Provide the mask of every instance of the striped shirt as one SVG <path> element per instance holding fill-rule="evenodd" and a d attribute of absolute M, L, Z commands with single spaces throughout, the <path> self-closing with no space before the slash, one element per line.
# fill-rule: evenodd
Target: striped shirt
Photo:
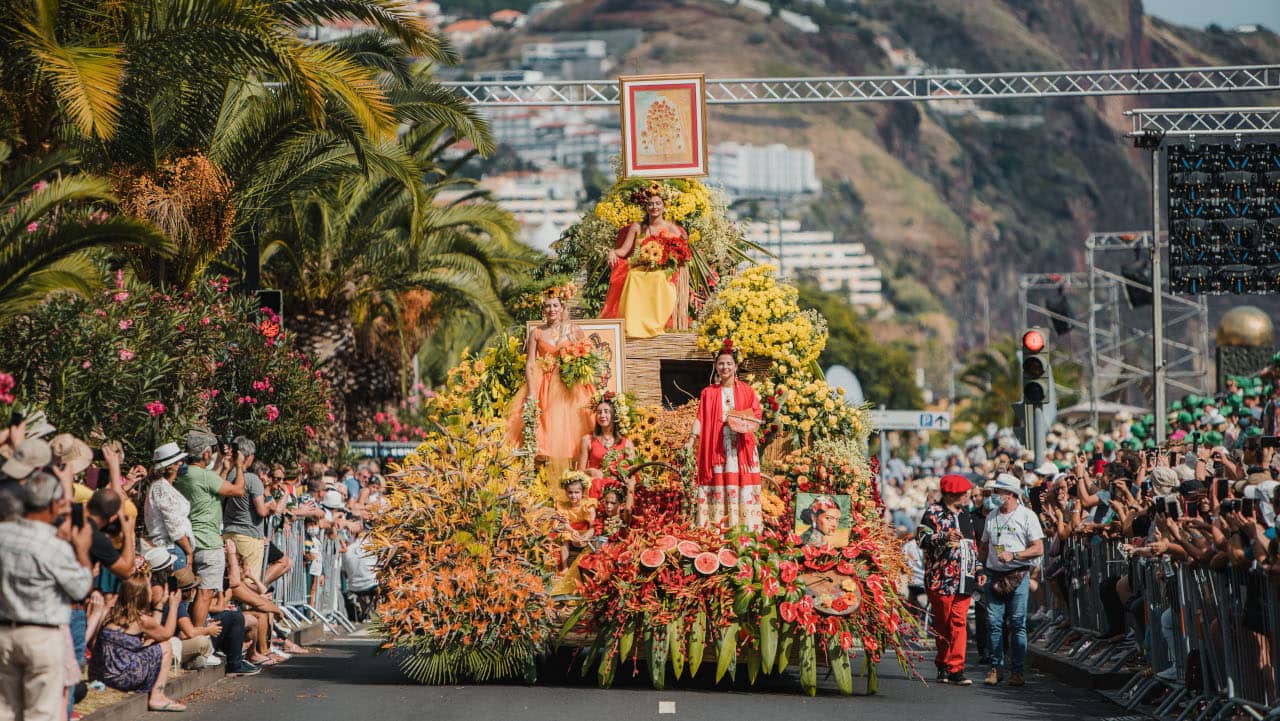
<path fill-rule="evenodd" d="M 20 519 L 0 524 L 0 620 L 39 625 L 64 625 L 70 622 L 70 604 L 84 599 L 91 590 L 92 578 L 89 570 L 78 563 L 71 545 L 57 537 L 55 527 L 48 523 Z"/>

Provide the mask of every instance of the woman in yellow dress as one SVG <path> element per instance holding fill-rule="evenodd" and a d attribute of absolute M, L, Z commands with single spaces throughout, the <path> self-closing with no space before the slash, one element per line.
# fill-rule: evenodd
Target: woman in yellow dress
<path fill-rule="evenodd" d="M 530 329 L 526 341 L 526 384 L 517 394 L 508 412 L 507 442 L 520 448 L 524 443 L 524 407 L 532 392 L 540 413 L 536 429 L 536 453 L 542 459 L 563 467 L 576 456 L 580 439 L 592 430 L 592 415 L 588 405 L 595 392 L 593 385 L 587 382 L 569 388 L 560 377 L 557 355 L 565 346 L 582 342 L 585 338 L 583 332 L 567 321 L 565 303 L 573 294 L 573 284 L 545 290 L 543 302 L 543 323 Z"/>
<path fill-rule="evenodd" d="M 628 226 L 620 232 L 618 246 L 609 252 L 606 259 L 611 268 L 610 286 L 601 318 L 623 318 L 626 337 L 645 338 L 661 334 L 668 326 L 681 331 L 688 327 L 688 269 L 682 264 L 669 279 L 664 271 L 642 271 L 629 268 L 629 260 L 647 240 L 660 240 L 669 234 L 688 241 L 687 233 L 680 226 L 664 219 L 665 203 L 655 182 L 646 192 L 645 208 L 646 220 Z"/>

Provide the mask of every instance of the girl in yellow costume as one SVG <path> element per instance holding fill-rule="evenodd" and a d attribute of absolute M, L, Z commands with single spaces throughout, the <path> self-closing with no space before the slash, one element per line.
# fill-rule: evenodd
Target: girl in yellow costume
<path fill-rule="evenodd" d="M 584 490 L 591 480 L 586 473 L 579 471 L 566 471 L 562 477 L 561 485 L 565 498 L 555 502 L 555 519 L 560 530 L 559 535 L 561 542 L 559 564 L 562 574 L 552 583 L 551 596 L 574 595 L 577 591 L 577 582 L 580 578 L 579 563 L 582 555 L 594 538 L 597 503 L 595 499 L 587 498 Z"/>
<path fill-rule="evenodd" d="M 536 432 L 536 453 L 552 467 L 564 468 L 576 456 L 580 439 L 592 429 L 592 415 L 588 405 L 595 392 L 593 385 L 586 383 L 568 387 L 561 378 L 556 355 L 564 346 L 582 341 L 585 337 L 582 331 L 567 321 L 565 304 L 575 291 L 571 283 L 544 291 L 543 308 L 544 323 L 529 330 L 526 342 L 526 384 L 516 395 L 508 412 L 507 427 L 507 442 L 514 446 L 523 446 L 523 412 L 526 401 L 532 392 L 540 411 Z"/>

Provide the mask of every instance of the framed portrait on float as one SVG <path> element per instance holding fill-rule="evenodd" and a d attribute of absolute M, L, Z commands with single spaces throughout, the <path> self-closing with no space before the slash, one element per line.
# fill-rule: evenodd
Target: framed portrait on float
<path fill-rule="evenodd" d="M 623 371 L 625 360 L 625 338 L 622 319 L 584 319 L 568 321 L 576 328 L 582 331 L 587 339 L 606 359 L 606 368 L 597 389 L 601 389 L 619 394 L 624 390 Z M 529 330 L 542 323 L 536 320 L 527 322 L 526 336 Z"/>
<path fill-rule="evenodd" d="M 800 537 L 802 545 L 829 545 L 835 548 L 841 548 L 849 544 L 852 518 L 850 496 L 842 494 L 818 494 L 806 492 L 797 492 L 795 499 L 796 514 L 793 532 Z"/>
<path fill-rule="evenodd" d="M 706 140 L 706 99 L 705 76 L 701 74 L 675 74 L 669 75 L 620 76 L 619 81 L 624 177 L 658 178 L 701 177 L 708 175 L 708 154 Z"/>

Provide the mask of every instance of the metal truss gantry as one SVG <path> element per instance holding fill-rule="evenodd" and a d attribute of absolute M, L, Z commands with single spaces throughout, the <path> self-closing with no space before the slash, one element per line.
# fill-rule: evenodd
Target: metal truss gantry
<path fill-rule="evenodd" d="M 1156 336 L 1157 320 L 1165 362 L 1164 384 L 1189 393 L 1208 394 L 1208 308 L 1204 296 L 1186 297 L 1169 293 L 1162 278 L 1154 290 L 1150 279 L 1145 282 L 1125 277 L 1118 269 L 1135 256 L 1148 256 L 1153 253 L 1151 232 L 1095 232 L 1086 239 L 1086 259 L 1091 289 L 1090 317 L 1091 367 L 1089 396 L 1091 404 L 1114 396 L 1123 402 L 1131 389 L 1153 379 L 1149 358 Z M 1140 313 L 1124 313 L 1121 304 L 1129 302 L 1118 290 L 1128 293 L 1131 289 L 1150 294 L 1154 302 L 1158 290 L 1161 303 L 1151 305 L 1160 310 L 1160 318 Z M 1167 252 L 1167 242 L 1163 240 L 1153 252 Z M 1153 389 L 1150 396 L 1143 394 L 1144 400 L 1151 402 L 1156 394 Z"/>
<path fill-rule="evenodd" d="M 1017 73 L 943 74 L 901 76 L 711 79 L 705 81 L 708 105 L 901 101 L 1127 95 L 1280 90 L 1280 65 L 1131 69 Z M 617 80 L 595 80 L 591 81 L 489 82 L 454 81 L 441 83 L 462 95 L 470 104 L 481 107 L 562 106 L 613 106 L 620 100 Z"/>
<path fill-rule="evenodd" d="M 1151 283 L 1125 277 L 1119 269 L 1136 253 L 1144 255 L 1151 253 L 1151 233 L 1145 232 L 1102 232 L 1089 235 L 1085 240 L 1087 272 L 1051 274 L 1023 274 L 1018 288 L 1023 327 L 1038 324 L 1065 326 L 1087 337 L 1088 347 L 1083 353 L 1073 354 L 1060 343 L 1053 344 L 1054 351 L 1084 364 L 1083 388 L 1078 390 L 1092 407 L 1092 424 L 1097 425 L 1097 403 L 1106 400 L 1134 403 L 1133 391 L 1137 389 L 1145 406 L 1151 403 L 1151 394 L 1141 386 L 1152 382 L 1150 354 L 1155 335 L 1147 314 L 1127 310 L 1129 289 L 1152 294 Z M 1185 298 L 1162 291 L 1162 341 L 1165 349 L 1167 385 L 1191 393 L 1206 394 L 1208 389 L 1207 305 L 1203 297 Z M 1061 289 L 1073 308 L 1087 307 L 1087 313 L 1064 314 L 1052 308 L 1044 295 Z"/>
<path fill-rule="evenodd" d="M 1130 138 L 1138 138 L 1146 134 L 1155 134 L 1161 137 L 1170 138 L 1205 136 L 1242 136 L 1280 133 L 1280 107 L 1242 107 L 1237 108 L 1183 109 L 1135 109 L 1124 112 L 1131 120 Z"/>

